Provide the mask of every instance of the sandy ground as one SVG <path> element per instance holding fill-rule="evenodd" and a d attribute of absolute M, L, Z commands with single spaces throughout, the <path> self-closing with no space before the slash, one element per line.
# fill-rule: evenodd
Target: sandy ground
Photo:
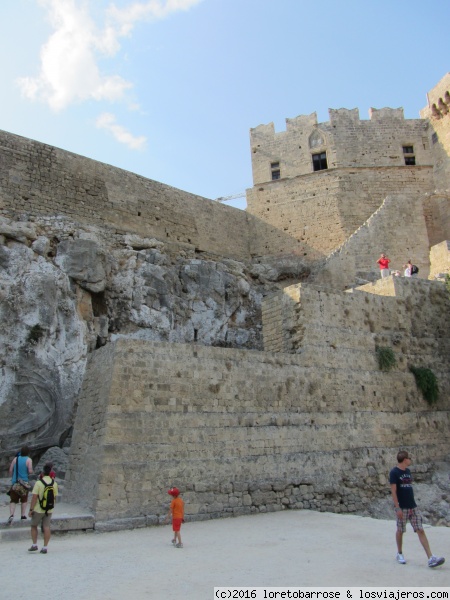
<path fill-rule="evenodd" d="M 0 597 L 18 600 L 31 597 L 35 600 L 46 598 L 70 600 L 169 599 L 212 600 L 214 586 L 264 586 L 271 587 L 302 586 L 333 587 L 337 586 L 438 587 L 450 586 L 450 554 L 446 564 L 436 569 L 428 568 L 425 554 L 411 529 L 405 535 L 404 554 L 409 564 L 399 565 L 395 560 L 395 522 L 362 517 L 305 511 L 288 511 L 184 524 L 182 528 L 184 549 L 175 549 L 171 543 L 171 526 L 107 533 L 68 534 L 51 538 L 48 555 L 27 552 L 29 541 L 2 541 L 0 545 Z M 450 552 L 450 528 L 426 527 L 433 553 L 442 555 Z"/>

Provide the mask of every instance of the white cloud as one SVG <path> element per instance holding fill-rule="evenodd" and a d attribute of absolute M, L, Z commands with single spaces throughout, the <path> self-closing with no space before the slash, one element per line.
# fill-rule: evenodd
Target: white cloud
<path fill-rule="evenodd" d="M 134 150 L 141 150 L 145 148 L 148 139 L 144 136 L 135 137 L 122 126 L 116 123 L 116 119 L 114 115 L 110 113 L 103 113 L 96 119 L 96 125 L 98 128 L 107 130 L 113 135 L 116 140 Z"/>
<path fill-rule="evenodd" d="M 87 2 L 78 3 L 74 0 L 40 0 L 40 4 L 48 10 L 50 21 L 55 31 L 43 46 L 40 53 L 41 65 L 38 77 L 27 77 L 19 79 L 18 83 L 24 95 L 33 100 L 43 100 L 56 112 L 74 103 L 91 99 L 115 101 L 123 98 L 125 91 L 133 85 L 117 75 L 105 76 L 101 74 L 96 62 L 96 52 L 106 54 L 106 45 L 98 36 L 95 25 L 89 15 Z"/>
<path fill-rule="evenodd" d="M 113 5 L 110 6 L 107 12 L 109 17 L 119 25 L 119 35 L 128 35 L 134 26 L 135 22 L 143 20 L 160 20 L 165 18 L 173 13 L 189 9 L 203 1 L 201 0 L 152 0 L 145 2 L 135 2 L 124 8 L 120 9 Z"/>
<path fill-rule="evenodd" d="M 32 100 L 40 100 L 46 102 L 55 112 L 61 110 L 73 103 L 94 100 L 120 101 L 124 99 L 126 91 L 132 87 L 132 83 L 117 75 L 103 75 L 96 61 L 101 56 L 114 56 L 120 49 L 120 38 L 129 35 L 137 22 L 148 20 L 162 19 L 173 13 L 191 8 L 203 0 L 152 0 L 145 2 L 135 2 L 121 9 L 111 5 L 105 12 L 106 25 L 102 29 L 97 27 L 90 14 L 90 0 L 38 0 L 39 4 L 46 9 L 54 32 L 43 46 L 40 53 L 40 73 L 35 77 L 23 77 L 17 82 L 24 96 Z"/>

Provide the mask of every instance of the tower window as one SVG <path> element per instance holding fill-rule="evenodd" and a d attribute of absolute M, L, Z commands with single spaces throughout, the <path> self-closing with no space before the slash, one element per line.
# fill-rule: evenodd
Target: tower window
<path fill-rule="evenodd" d="M 272 180 L 276 180 L 280 179 L 281 175 L 280 167 L 280 163 L 278 162 L 272 162 L 271 165 L 271 176 Z"/>
<path fill-rule="evenodd" d="M 403 151 L 405 163 L 405 165 L 414 165 L 416 164 L 413 146 L 403 146 Z"/>
<path fill-rule="evenodd" d="M 315 171 L 324 170 L 328 168 L 327 163 L 326 152 L 321 152 L 323 153 L 313 154 L 312 156 L 313 166 L 313 170 Z"/>

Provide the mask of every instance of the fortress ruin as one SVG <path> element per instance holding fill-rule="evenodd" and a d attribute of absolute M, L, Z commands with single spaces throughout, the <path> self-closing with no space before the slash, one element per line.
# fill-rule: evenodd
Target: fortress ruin
<path fill-rule="evenodd" d="M 329 122 L 319 123 L 315 114 L 286 120 L 286 131 L 275 133 L 273 124 L 260 125 L 249 132 L 254 186 L 247 191 L 247 211 L 240 211 L 96 161 L 5 132 L 0 132 L 0 312 L 4 326 L 1 336 L 0 429 L 0 461 L 4 470 L 17 447 L 27 442 L 37 457 L 50 447 L 71 445 L 63 497 L 74 502 L 84 501 L 96 518 L 97 528 L 143 526 L 157 522 L 166 504 L 167 486 L 181 487 L 190 519 L 201 519 L 293 508 L 375 514 L 388 494 L 387 473 L 400 446 L 414 453 L 417 481 L 432 481 L 439 464 L 449 460 L 450 392 L 450 294 L 444 279 L 450 272 L 450 72 L 428 93 L 428 103 L 417 119 L 405 119 L 401 108 L 370 109 L 370 119 L 360 120 L 358 109 L 329 110 Z M 418 278 L 391 277 L 380 281 L 375 260 L 385 251 L 397 270 L 411 257 L 420 270 Z M 428 367 L 437 378 L 440 394 L 436 404 L 427 404 L 409 367 Z M 391 349 L 397 362 L 391 372 L 381 370 L 376 356 L 379 347 Z M 448 500 L 428 512 L 433 522 L 450 523 Z"/>

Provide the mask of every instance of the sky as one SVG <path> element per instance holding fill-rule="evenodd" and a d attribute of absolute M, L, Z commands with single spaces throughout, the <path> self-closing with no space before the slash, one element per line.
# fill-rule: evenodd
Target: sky
<path fill-rule="evenodd" d="M 316 112 L 319 122 L 328 121 L 328 108 L 359 108 L 361 119 L 367 119 L 369 108 L 404 107 L 405 118 L 419 118 L 419 111 L 427 104 L 426 95 L 450 69 L 448 34 L 450 2 L 445 0 L 432 4 L 418 0 L 340 0 L 276 0 L 114 0 L 3 0 L 0 4 L 0 129 L 46 143 L 138 174 L 209 199 L 243 195 L 252 185 L 249 129 L 273 121 L 277 131 L 285 131 L 285 119 Z M 229 206 L 245 208 L 244 196 L 226 201 Z"/>

